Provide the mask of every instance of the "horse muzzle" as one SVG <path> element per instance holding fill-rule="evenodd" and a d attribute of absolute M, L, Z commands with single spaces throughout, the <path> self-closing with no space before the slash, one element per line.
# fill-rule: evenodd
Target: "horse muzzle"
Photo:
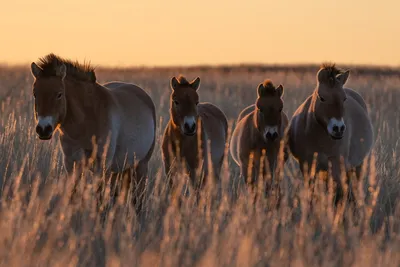
<path fill-rule="evenodd" d="M 54 131 L 52 126 L 51 125 L 47 125 L 43 127 L 44 126 L 38 125 L 36 127 L 36 132 L 40 140 L 48 140 L 52 138 L 53 132 Z"/>
<path fill-rule="evenodd" d="M 195 117 L 191 116 L 189 117 L 185 117 L 184 120 L 183 129 L 183 133 L 188 136 L 192 136 L 196 134 L 196 132 L 197 126 Z"/>
<path fill-rule="evenodd" d="M 343 138 L 344 134 L 330 134 L 330 137 L 334 140 L 341 140 Z"/>
<path fill-rule="evenodd" d="M 273 133 L 268 132 L 265 136 L 267 140 L 271 141 L 275 141 L 278 137 L 278 133 L 277 132 L 273 132 Z"/>
<path fill-rule="evenodd" d="M 327 126 L 327 130 L 329 134 L 333 140 L 338 140 L 342 139 L 346 130 L 346 126 L 344 122 L 343 118 L 338 119 L 334 118 L 330 119 Z"/>

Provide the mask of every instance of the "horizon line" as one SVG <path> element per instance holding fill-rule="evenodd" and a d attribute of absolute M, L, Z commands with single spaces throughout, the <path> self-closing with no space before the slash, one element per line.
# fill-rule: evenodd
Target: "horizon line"
<path fill-rule="evenodd" d="M 393 69 L 400 69 L 400 64 L 394 65 L 389 64 L 359 63 L 342 63 L 328 60 L 317 63 L 308 62 L 295 63 L 297 62 L 289 63 L 268 63 L 254 62 L 232 63 L 215 63 L 173 64 L 167 65 L 159 64 L 161 65 L 153 64 L 155 65 L 145 64 L 100 64 L 93 64 L 85 59 L 77 62 L 88 63 L 97 69 L 160 69 L 193 68 L 212 68 L 235 67 L 233 68 L 242 67 L 311 67 L 320 66 L 326 62 L 332 62 L 339 66 L 350 68 L 370 68 Z M 29 62 L 23 63 L 22 62 L 16 63 L 0 61 L 0 67 L 11 67 L 20 68 L 29 67 L 31 63 L 36 61 Z"/>
<path fill-rule="evenodd" d="M 280 63 L 244 62 L 220 63 L 216 63 L 172 64 L 169 65 L 165 64 L 152 64 L 154 65 L 148 64 L 93 64 L 90 60 L 84 59 L 82 60 L 77 60 L 78 62 L 83 63 L 88 63 L 97 69 L 165 69 L 188 68 L 204 68 L 243 67 L 308 67 L 321 66 L 323 63 L 330 62 L 334 63 L 339 66 L 350 68 L 370 68 L 393 69 L 400 69 L 400 64 L 393 65 L 391 64 L 357 63 L 353 63 L 337 62 L 330 60 L 323 60 L 319 63 L 315 62 L 292 62 Z M 22 68 L 30 65 L 31 63 L 37 61 L 27 62 L 26 63 L 20 62 L 14 63 L 12 62 L 0 61 L 0 67 L 9 67 Z"/>

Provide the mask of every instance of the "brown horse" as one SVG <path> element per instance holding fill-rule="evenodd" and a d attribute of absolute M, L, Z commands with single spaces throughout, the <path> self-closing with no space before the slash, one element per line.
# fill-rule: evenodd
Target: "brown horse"
<path fill-rule="evenodd" d="M 369 153 L 373 145 L 373 128 L 368 114 L 366 105 L 362 97 L 352 89 L 343 88 L 350 74 L 349 70 L 343 71 L 335 67 L 335 64 L 324 64 L 317 73 L 317 85 L 312 95 L 307 98 L 294 114 L 289 127 L 288 137 L 289 146 L 292 154 L 298 160 L 301 170 L 304 174 L 305 163 L 310 170 L 314 157 L 314 153 L 317 153 L 317 170 L 328 171 L 328 162 L 332 163 L 332 175 L 337 187 L 337 196 L 335 201 L 336 205 L 343 196 L 343 190 L 341 182 L 341 166 L 344 166 L 349 175 L 356 171 L 357 178 L 359 177 L 364 159 Z M 340 162 L 342 157 L 344 165 Z"/>
<path fill-rule="evenodd" d="M 170 84 L 172 91 L 170 98 L 170 119 L 165 130 L 162 143 L 162 153 L 165 171 L 167 175 L 173 175 L 179 172 L 175 160 L 180 159 L 184 162 L 189 172 L 192 184 L 197 188 L 205 185 L 198 179 L 196 179 L 196 173 L 199 169 L 203 171 L 204 179 L 209 175 L 208 163 L 208 156 L 211 155 L 211 159 L 214 176 L 218 178 L 223 160 L 228 128 L 227 120 L 223 112 L 217 107 L 210 103 L 199 103 L 199 96 L 197 92 L 200 85 L 200 78 L 198 77 L 191 82 L 189 82 L 182 76 L 171 78 Z M 208 139 L 210 142 L 210 151 L 208 151 L 207 143 Z M 172 184 L 172 177 L 170 181 Z"/>
<path fill-rule="evenodd" d="M 155 108 L 152 100 L 146 92 L 133 84 L 118 82 L 113 82 L 103 85 L 97 84 L 94 68 L 89 65 L 84 65 L 61 58 L 53 54 L 49 54 L 31 65 L 31 71 L 35 79 L 33 85 L 35 116 L 37 121 L 36 132 L 41 140 L 50 140 L 56 130 L 60 133 L 59 137 L 64 157 L 64 164 L 68 174 L 72 174 L 74 166 L 79 166 L 84 158 L 90 158 L 95 151 L 94 159 L 97 163 L 93 170 L 99 173 L 103 167 L 107 173 L 122 173 L 126 171 L 134 172 L 139 193 L 142 193 L 148 170 L 148 162 L 153 152 L 155 144 L 156 119 Z M 93 150 L 92 137 L 94 137 L 97 145 L 97 150 Z M 99 164 L 100 160 L 104 160 L 104 167 Z"/>
<path fill-rule="evenodd" d="M 263 176 L 270 170 L 273 177 L 277 165 L 281 142 L 286 128 L 288 124 L 288 117 L 283 111 L 283 102 L 282 97 L 284 93 L 284 89 L 282 85 L 275 87 L 270 80 L 266 80 L 262 83 L 258 85 L 257 91 L 258 97 L 255 104 L 251 105 L 243 110 L 238 117 L 237 124 L 233 133 L 230 145 L 230 152 L 234 160 L 240 167 L 241 176 L 250 184 L 254 184 L 255 180 L 259 173 L 263 150 L 265 151 L 265 164 L 263 164 Z M 287 150 L 283 149 L 283 161 L 286 162 L 288 155 Z M 247 177 L 249 169 L 249 164 L 252 164 L 251 169 L 251 177 Z M 252 163 L 249 162 L 251 153 L 253 153 Z"/>

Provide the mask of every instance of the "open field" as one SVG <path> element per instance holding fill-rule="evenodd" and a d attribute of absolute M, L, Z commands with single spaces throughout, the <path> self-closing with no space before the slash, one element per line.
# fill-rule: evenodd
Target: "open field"
<path fill-rule="evenodd" d="M 366 177 L 359 186 L 359 193 L 365 197 L 359 201 L 355 220 L 348 211 L 334 213 L 327 193 L 317 188 L 318 205 L 311 211 L 306 204 L 310 196 L 296 165 L 292 160 L 286 165 L 284 178 L 280 181 L 282 201 L 278 208 L 273 205 L 274 197 L 257 199 L 255 203 L 238 179 L 238 169 L 229 156 L 223 170 L 220 193 L 214 188 L 206 189 L 201 205 L 194 205 L 191 196 L 180 207 L 166 195 L 159 143 L 169 115 L 169 77 L 182 73 L 189 79 L 201 76 L 200 100 L 212 102 L 220 107 L 232 123 L 243 108 L 255 101 L 257 85 L 266 78 L 285 87 L 284 110 L 290 117 L 295 110 L 314 89 L 317 66 L 297 67 L 274 66 L 270 67 L 244 67 L 153 69 L 98 69 L 96 73 L 100 83 L 113 80 L 133 82 L 148 91 L 156 106 L 159 119 L 157 146 L 152 157 L 144 213 L 137 219 L 131 207 L 117 206 L 110 211 L 104 227 L 100 227 L 98 214 L 94 213 L 95 205 L 90 178 L 81 184 L 81 198 L 73 204 L 68 203 L 68 194 L 72 181 L 65 177 L 57 137 L 45 143 L 36 137 L 31 88 L 32 78 L 28 68 L 0 66 L 0 184 L 1 188 L 0 225 L 0 266 L 244 266 L 400 266 L 400 208 L 397 204 L 400 193 L 400 146 L 399 142 L 400 124 L 400 70 L 361 68 L 351 73 L 347 86 L 359 91 L 369 106 L 376 142 L 370 158 Z"/>

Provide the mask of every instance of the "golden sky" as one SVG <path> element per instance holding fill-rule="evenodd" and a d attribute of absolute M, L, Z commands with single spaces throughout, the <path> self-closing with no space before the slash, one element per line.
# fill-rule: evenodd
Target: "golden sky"
<path fill-rule="evenodd" d="M 0 15 L 0 62 L 14 63 L 29 63 L 46 54 L 52 52 L 76 60 L 89 60 L 96 65 L 180 65 L 246 63 L 319 63 L 327 60 L 342 63 L 357 64 L 400 65 L 400 1 L 394 0 L 291 0 L 249 0 L 245 1 L 231 0 L 207 0 L 189 1 L 167 0 L 6 0 L 1 2 Z"/>

